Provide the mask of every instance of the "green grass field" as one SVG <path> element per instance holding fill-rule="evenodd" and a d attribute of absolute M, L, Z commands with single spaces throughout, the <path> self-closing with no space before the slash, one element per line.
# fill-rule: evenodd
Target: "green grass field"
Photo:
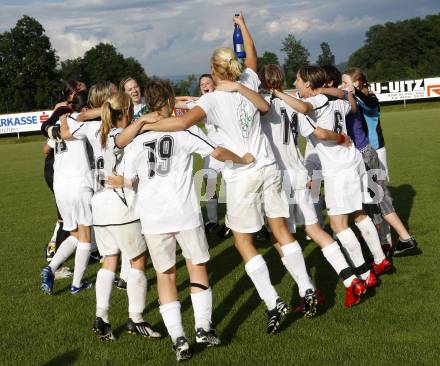
<path fill-rule="evenodd" d="M 327 302 L 319 316 L 309 321 L 292 315 L 277 335 L 265 335 L 266 320 L 265 308 L 249 280 L 231 239 L 220 241 L 214 236 L 208 238 L 211 246 L 210 279 L 214 294 L 214 323 L 224 342 L 223 347 L 206 349 L 195 346 L 195 356 L 187 364 L 200 365 L 309 365 L 440 365 L 438 336 L 440 320 L 438 260 L 440 241 L 438 231 L 440 204 L 440 163 L 440 105 L 428 103 L 424 109 L 413 107 L 384 109 L 382 121 L 387 144 L 391 181 L 390 186 L 396 208 L 419 242 L 422 255 L 395 258 L 396 273 L 385 277 L 376 293 L 357 306 L 348 310 L 343 308 L 344 288 L 315 245 L 309 242 L 304 248 L 307 265 L 318 287 L 326 296 Z M 127 313 L 126 293 L 114 289 L 110 320 L 118 340 L 112 343 L 101 343 L 91 331 L 95 308 L 95 292 L 87 291 L 74 296 L 67 292 L 70 280 L 56 280 L 54 297 L 42 295 L 39 289 L 39 272 L 45 264 L 44 247 L 51 235 L 56 217 L 53 198 L 43 179 L 42 138 L 24 138 L 20 143 L 0 144 L 1 198 L 0 255 L 2 259 L 1 272 L 0 365 L 171 365 L 176 362 L 168 338 L 155 341 L 129 335 L 124 330 Z M 297 289 L 276 253 L 268 243 L 258 244 L 269 265 L 272 280 L 280 295 L 294 306 L 298 301 Z M 188 280 L 182 257 L 178 257 L 178 282 L 185 329 L 190 340 L 194 340 L 193 317 L 188 290 Z M 154 272 L 149 264 L 148 271 L 149 290 L 145 318 L 165 334 L 158 307 Z M 100 265 L 92 264 L 87 271 L 86 278 L 93 281 Z M 303 233 L 297 235 L 305 243 Z"/>

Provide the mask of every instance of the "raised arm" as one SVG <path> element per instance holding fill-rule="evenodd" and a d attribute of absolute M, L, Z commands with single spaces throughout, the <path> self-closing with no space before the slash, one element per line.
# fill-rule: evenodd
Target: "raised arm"
<path fill-rule="evenodd" d="M 165 132 L 182 131 L 196 124 L 204 118 L 206 117 L 206 115 L 202 108 L 197 106 L 181 116 L 175 117 L 171 117 L 160 119 L 158 118 L 154 119 L 158 122 L 152 123 L 154 120 L 145 120 L 146 124 L 142 127 L 141 131 L 158 131 Z"/>
<path fill-rule="evenodd" d="M 291 107 L 297 111 L 301 113 L 306 114 L 312 111 L 313 110 L 313 106 L 311 103 L 303 101 L 299 99 L 289 95 L 281 91 L 273 89 L 272 94 L 276 97 L 283 100 L 284 101 Z"/>
<path fill-rule="evenodd" d="M 222 80 L 217 83 L 216 90 L 228 92 L 238 92 L 250 101 L 260 112 L 265 113 L 269 111 L 270 107 L 269 103 L 259 94 L 251 89 L 238 82 L 235 82 L 226 80 Z"/>
<path fill-rule="evenodd" d="M 68 114 L 65 114 L 60 117 L 60 133 L 61 139 L 66 140 L 72 139 L 73 136 L 72 136 L 67 120 Z"/>
<path fill-rule="evenodd" d="M 140 118 L 133 122 L 125 128 L 124 128 L 122 132 L 117 135 L 115 141 L 117 147 L 122 148 L 123 148 L 129 144 L 139 133 L 142 127 L 145 123 L 145 120 L 140 117 Z"/>
<path fill-rule="evenodd" d="M 252 38 L 245 23 L 244 18 L 242 12 L 239 15 L 234 17 L 234 23 L 238 25 L 240 28 L 243 38 L 244 47 L 246 55 L 246 58 L 244 63 L 246 67 L 251 69 L 255 72 L 257 72 L 257 55 L 255 46 Z"/>
<path fill-rule="evenodd" d="M 318 94 L 323 94 L 335 97 L 341 99 L 346 99 L 350 104 L 352 113 L 356 113 L 357 111 L 357 104 L 353 94 L 349 91 L 337 88 L 329 87 L 327 88 L 318 88 L 317 93 Z"/>

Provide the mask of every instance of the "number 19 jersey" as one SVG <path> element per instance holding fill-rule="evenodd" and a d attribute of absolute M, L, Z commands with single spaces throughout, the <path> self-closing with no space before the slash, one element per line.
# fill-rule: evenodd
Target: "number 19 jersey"
<path fill-rule="evenodd" d="M 198 127 L 194 126 L 185 131 L 167 133 L 150 131 L 137 136 L 125 149 L 124 164 L 124 178 L 133 179 L 137 176 L 139 180 L 136 208 L 141 220 L 143 234 L 161 234 L 178 232 L 195 228 L 203 224 L 199 200 L 196 194 L 193 179 L 193 162 L 192 153 L 197 153 L 204 157 L 212 153 L 216 146 Z"/>

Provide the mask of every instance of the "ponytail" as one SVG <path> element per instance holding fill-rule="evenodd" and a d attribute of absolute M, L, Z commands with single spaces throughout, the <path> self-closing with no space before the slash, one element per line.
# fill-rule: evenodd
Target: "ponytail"
<path fill-rule="evenodd" d="M 211 61 L 213 68 L 214 73 L 224 80 L 228 80 L 235 81 L 242 73 L 242 66 L 232 49 L 227 47 L 223 47 L 215 50 L 211 58 Z"/>

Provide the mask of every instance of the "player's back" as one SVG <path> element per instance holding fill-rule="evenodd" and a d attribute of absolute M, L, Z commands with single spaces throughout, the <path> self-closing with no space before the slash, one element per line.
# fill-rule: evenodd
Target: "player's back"
<path fill-rule="evenodd" d="M 202 224 L 201 212 L 198 198 L 195 191 L 193 181 L 193 160 L 192 153 L 196 152 L 204 157 L 212 153 L 215 147 L 202 131 L 197 126 L 184 131 L 167 133 L 159 132 L 147 132 L 136 137 L 125 149 L 124 164 L 124 176 L 128 178 L 139 177 L 138 194 L 136 206 L 141 219 L 143 232 L 147 234 L 153 234 L 174 232 L 191 229 Z"/>

